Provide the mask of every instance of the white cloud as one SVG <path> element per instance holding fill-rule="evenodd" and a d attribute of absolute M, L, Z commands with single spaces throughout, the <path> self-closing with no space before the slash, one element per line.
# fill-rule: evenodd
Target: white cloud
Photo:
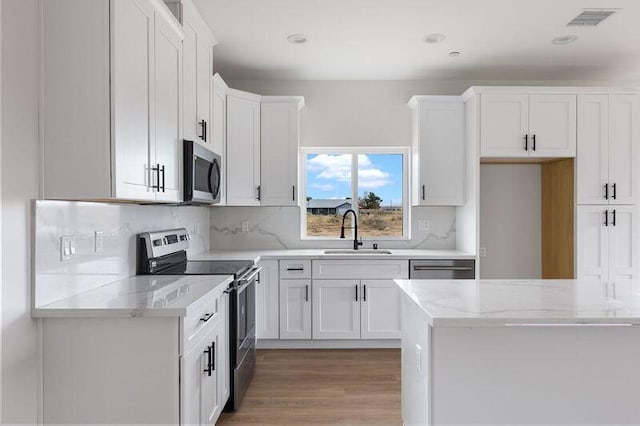
<path fill-rule="evenodd" d="M 310 186 L 315 189 L 326 192 L 332 191 L 336 188 L 331 184 L 322 184 L 314 183 L 310 185 Z"/>
<path fill-rule="evenodd" d="M 307 166 L 309 171 L 317 173 L 317 178 L 349 183 L 351 182 L 351 176 L 352 156 L 349 154 L 341 154 L 337 155 L 327 154 L 320 154 L 308 161 Z M 359 168 L 358 173 L 358 187 L 364 189 L 373 189 L 382 187 L 393 183 L 391 174 L 375 167 L 367 155 L 361 154 L 358 157 Z M 320 189 L 319 184 L 313 188 Z"/>

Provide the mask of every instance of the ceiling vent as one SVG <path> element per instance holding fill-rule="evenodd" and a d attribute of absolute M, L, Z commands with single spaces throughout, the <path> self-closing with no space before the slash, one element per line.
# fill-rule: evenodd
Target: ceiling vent
<path fill-rule="evenodd" d="M 607 10 L 602 9 L 598 10 L 585 10 L 566 25 L 570 26 L 596 26 L 616 12 L 616 10 Z"/>

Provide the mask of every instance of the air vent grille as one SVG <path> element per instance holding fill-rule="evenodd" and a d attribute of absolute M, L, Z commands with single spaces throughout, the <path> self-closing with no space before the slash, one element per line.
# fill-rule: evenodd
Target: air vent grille
<path fill-rule="evenodd" d="M 616 12 L 615 10 L 585 10 L 566 25 L 571 26 L 596 26 Z"/>

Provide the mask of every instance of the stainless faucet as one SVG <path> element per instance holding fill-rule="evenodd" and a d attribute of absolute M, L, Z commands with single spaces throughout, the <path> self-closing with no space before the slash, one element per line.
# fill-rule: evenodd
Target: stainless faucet
<path fill-rule="evenodd" d="M 343 215 L 340 238 L 345 240 L 345 220 L 348 214 L 353 213 L 354 227 L 348 228 L 346 229 L 354 229 L 354 234 L 353 249 L 358 251 L 358 247 L 363 245 L 363 241 L 358 241 L 358 225 L 356 212 L 352 209 L 348 209 Z"/>

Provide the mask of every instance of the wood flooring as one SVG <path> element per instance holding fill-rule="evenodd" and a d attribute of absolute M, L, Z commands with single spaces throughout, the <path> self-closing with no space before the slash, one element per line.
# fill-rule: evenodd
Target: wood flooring
<path fill-rule="evenodd" d="M 217 424 L 225 425 L 402 425 L 400 409 L 400 349 L 358 349 L 354 350 L 258 350 L 255 376 L 239 410 L 233 413 L 224 413 Z"/>

